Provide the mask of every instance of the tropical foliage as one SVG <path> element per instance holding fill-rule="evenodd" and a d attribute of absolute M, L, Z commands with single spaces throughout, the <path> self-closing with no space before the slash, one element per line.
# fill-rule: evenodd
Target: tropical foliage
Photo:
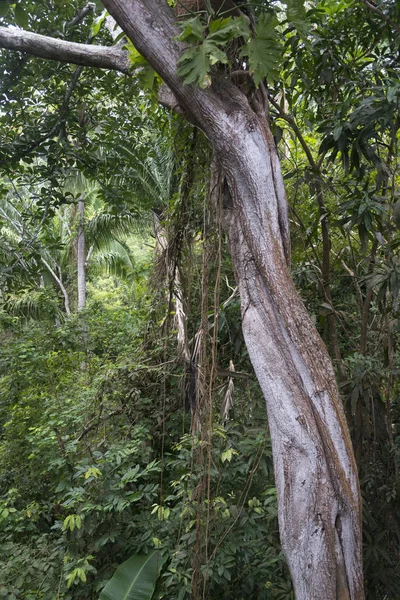
<path fill-rule="evenodd" d="M 262 395 L 254 376 L 240 328 L 240 305 L 220 213 L 210 195 L 210 150 L 201 132 L 157 104 L 159 81 L 142 57 L 122 38 L 138 76 L 78 67 L 2 50 L 1 58 L 0 123 L 0 597 L 13 599 L 172 598 L 288 600 L 294 597 L 279 540 L 271 445 Z M 247 95 L 261 85 L 268 96 L 271 123 L 282 163 L 290 208 L 293 277 L 334 361 L 358 464 L 364 505 L 364 559 L 367 599 L 394 600 L 400 597 L 400 494 L 399 311 L 400 302 L 399 79 L 400 10 L 395 1 L 263 2 L 244 4 L 241 16 L 211 9 L 180 14 L 180 39 L 188 44 L 178 68 L 186 83 L 210 87 L 216 70 L 222 70 Z M 20 0 L 0 3 L 0 26 L 12 25 L 71 41 L 111 43 L 118 32 L 99 3 Z M 77 312 L 77 240 L 80 227 L 85 232 L 86 307 Z M 76 207 L 83 198 L 85 207 L 82 221 Z M 147 592 L 134 591 L 143 576 Z"/>

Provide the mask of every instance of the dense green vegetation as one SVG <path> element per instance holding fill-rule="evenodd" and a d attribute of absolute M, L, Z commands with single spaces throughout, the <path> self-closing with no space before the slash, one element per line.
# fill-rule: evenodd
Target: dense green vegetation
<path fill-rule="evenodd" d="M 211 153 L 202 132 L 157 104 L 158 77 L 130 47 L 133 68 L 144 66 L 137 77 L 43 60 L 2 49 L 0 97 L 0 597 L 49 600 L 96 599 L 119 565 L 134 555 L 160 551 L 162 566 L 154 597 L 183 600 L 187 598 L 281 600 L 293 598 L 289 574 L 280 548 L 271 446 L 263 398 L 250 363 L 240 328 L 240 304 L 220 214 L 209 195 Z M 252 2 L 258 20 L 258 38 L 252 40 L 246 21 L 228 20 L 213 32 L 199 15 L 186 16 L 182 35 L 191 45 L 180 69 L 188 79 L 206 87 L 213 68 L 237 71 L 230 53 L 240 37 L 246 36 L 257 84 L 268 79 L 271 122 L 281 158 L 290 208 L 293 277 L 334 361 L 358 464 L 364 505 L 364 563 L 367 599 L 394 600 L 400 598 L 400 409 L 399 394 L 400 206 L 398 170 L 400 10 L 395 2 L 379 2 L 379 12 L 369 10 L 362 1 L 300 3 Z M 112 44 L 113 29 L 107 27 L 100 1 L 75 23 L 84 2 L 0 2 L 0 25 L 11 24 L 66 40 Z M 263 64 L 257 54 L 279 42 L 279 50 Z M 87 285 L 86 301 L 79 306 L 78 270 Z M 80 265 L 80 241 L 85 241 Z"/>

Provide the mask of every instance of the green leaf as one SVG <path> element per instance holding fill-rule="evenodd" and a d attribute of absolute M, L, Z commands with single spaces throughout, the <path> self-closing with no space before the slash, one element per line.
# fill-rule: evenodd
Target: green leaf
<path fill-rule="evenodd" d="M 22 8 L 20 4 L 17 4 L 15 8 L 15 18 L 17 25 L 25 29 L 28 27 L 28 13 Z"/>
<path fill-rule="evenodd" d="M 400 89 L 400 88 L 397 84 L 389 87 L 387 91 L 387 99 L 389 103 L 393 102 L 393 101 L 396 97 Z"/>
<path fill-rule="evenodd" d="M 229 18 L 222 18 L 212 21 L 209 28 L 209 35 L 207 36 L 207 40 L 220 44 L 225 44 L 235 38 L 242 37 L 249 39 L 251 35 L 248 23 L 244 16 L 239 17 Z"/>
<path fill-rule="evenodd" d="M 198 83 L 202 87 L 208 87 L 211 81 L 208 75 L 211 65 L 210 59 L 205 50 L 204 45 L 200 47 L 194 47 L 190 48 L 184 53 L 179 62 L 178 75 L 182 77 L 185 84 Z"/>
<path fill-rule="evenodd" d="M 135 68 L 144 66 L 148 65 L 148 63 L 146 59 L 139 53 L 133 45 L 132 42 L 128 41 L 123 47 L 128 51 L 128 56 L 131 63 Z"/>
<path fill-rule="evenodd" d="M 241 52 L 241 56 L 248 57 L 250 69 L 254 76 L 255 85 L 258 86 L 264 77 L 268 77 L 269 80 L 279 79 L 279 67 L 281 63 L 283 53 L 280 39 L 276 30 L 278 23 L 276 16 L 267 13 L 261 15 L 256 27 L 256 37 L 248 41 Z"/>
<path fill-rule="evenodd" d="M 0 2 L 0 17 L 1 17 L 5 16 L 7 12 L 9 7 L 9 3 L 7 1 L 3 0 L 1 1 Z"/>
<path fill-rule="evenodd" d="M 127 495 L 127 497 L 130 503 L 138 502 L 143 497 L 143 493 L 138 491 L 137 491 L 133 493 L 129 493 L 129 495 Z"/>
<path fill-rule="evenodd" d="M 94 37 L 98 34 L 100 30 L 102 25 L 105 20 L 108 13 L 105 9 L 99 16 L 94 19 L 91 29 L 91 36 Z"/>
<path fill-rule="evenodd" d="M 152 91 L 156 88 L 159 82 L 159 77 L 147 61 L 136 49 L 129 40 L 124 47 L 128 50 L 128 54 L 132 67 L 138 69 L 137 74 L 137 78 L 142 88 L 147 90 Z"/>
<path fill-rule="evenodd" d="M 84 475 L 84 478 L 87 479 L 91 477 L 96 478 L 97 478 L 103 475 L 102 474 L 101 472 L 98 468 L 94 467 L 92 467 L 88 469 Z"/>
<path fill-rule="evenodd" d="M 69 589 L 75 581 L 77 575 L 77 571 L 75 570 L 68 576 L 67 581 L 67 589 Z"/>
<path fill-rule="evenodd" d="M 223 452 L 221 456 L 221 459 L 222 463 L 226 462 L 226 461 L 230 462 L 231 461 L 233 456 L 238 455 L 238 452 L 232 448 L 229 448 Z"/>
<path fill-rule="evenodd" d="M 307 15 L 306 10 L 304 6 L 304 0 L 287 0 L 287 19 L 296 29 L 299 35 L 304 39 L 310 31 L 310 24 L 307 20 Z"/>
<path fill-rule="evenodd" d="M 213 65 L 219 62 L 220 62 L 227 65 L 228 61 L 226 54 L 221 50 L 217 47 L 212 47 L 209 51 L 209 57 L 211 65 Z M 205 51 L 207 52 L 207 40 L 204 44 Z"/>
<path fill-rule="evenodd" d="M 209 73 L 212 65 L 219 63 L 227 64 L 228 60 L 227 56 L 223 49 L 229 41 L 235 38 L 242 37 L 246 39 L 250 38 L 250 32 L 248 24 L 244 17 L 226 18 L 220 18 L 211 22 L 209 26 L 209 33 L 205 39 L 205 27 L 198 16 L 185 22 L 185 27 L 183 32 L 178 39 L 193 44 L 181 57 L 179 61 L 178 75 L 182 77 L 185 84 L 195 83 L 204 88 L 208 87 L 211 83 L 211 79 Z"/>
<path fill-rule="evenodd" d="M 156 583 L 161 567 L 165 560 L 158 551 L 155 551 L 147 556 L 139 555 L 134 555 L 118 567 L 117 571 L 101 593 L 99 600 L 150 600 L 153 595 Z"/>
<path fill-rule="evenodd" d="M 336 141 L 340 138 L 343 128 L 340 124 L 339 126 L 335 127 L 333 131 L 333 137 L 334 141 Z"/>
<path fill-rule="evenodd" d="M 202 41 L 204 37 L 204 31 L 205 27 L 201 21 L 200 16 L 196 16 L 196 17 L 186 20 L 182 23 L 183 29 L 182 33 L 178 37 L 178 41 L 185 41 L 189 43 L 195 43 L 198 41 Z"/>

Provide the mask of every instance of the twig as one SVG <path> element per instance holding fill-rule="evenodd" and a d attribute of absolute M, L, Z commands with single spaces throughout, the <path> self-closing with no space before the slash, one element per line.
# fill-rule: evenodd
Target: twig
<path fill-rule="evenodd" d="M 41 260 L 52 276 L 58 285 L 64 297 L 64 301 L 65 311 L 68 316 L 70 316 L 70 312 L 69 299 L 67 291 L 62 281 L 61 276 L 61 268 L 57 265 L 59 272 L 60 276 L 59 277 L 43 257 L 41 257 Z"/>

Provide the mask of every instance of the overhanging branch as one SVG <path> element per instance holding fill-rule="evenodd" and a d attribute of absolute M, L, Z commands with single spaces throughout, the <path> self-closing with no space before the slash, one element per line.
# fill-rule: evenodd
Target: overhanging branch
<path fill-rule="evenodd" d="M 400 24 L 394 21 L 387 15 L 382 11 L 372 2 L 368 0 L 360 0 L 369 10 L 378 16 L 394 29 L 397 33 L 400 33 Z"/>
<path fill-rule="evenodd" d="M 0 27 L 0 48 L 23 52 L 42 58 L 71 63 L 79 65 L 101 68 L 119 71 L 126 74 L 130 74 L 130 62 L 127 53 L 119 47 L 111 47 L 70 42 L 38 34 L 15 28 L 7 27 Z"/>

